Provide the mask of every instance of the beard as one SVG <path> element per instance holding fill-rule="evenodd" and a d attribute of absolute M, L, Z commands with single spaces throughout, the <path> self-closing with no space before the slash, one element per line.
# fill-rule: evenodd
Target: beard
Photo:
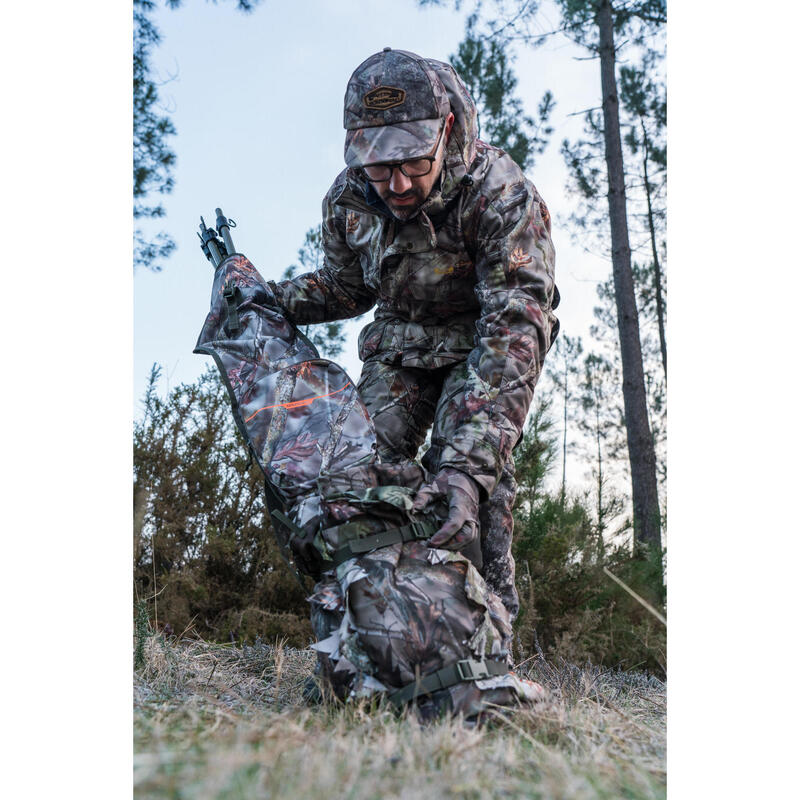
<path fill-rule="evenodd" d="M 426 198 L 423 196 L 422 192 L 413 188 L 401 195 L 396 195 L 392 193 L 388 193 L 382 198 L 393 215 L 400 221 L 406 221 L 415 215 Z M 392 201 L 396 198 L 405 199 L 412 198 L 416 201 L 412 204 L 395 205 Z"/>

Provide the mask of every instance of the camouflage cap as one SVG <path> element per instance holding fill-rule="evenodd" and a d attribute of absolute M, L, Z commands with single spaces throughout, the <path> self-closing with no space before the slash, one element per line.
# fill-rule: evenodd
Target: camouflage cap
<path fill-rule="evenodd" d="M 369 163 L 402 161 L 431 154 L 441 129 L 441 122 L 451 109 L 445 88 L 435 71 L 422 57 L 408 51 L 396 50 L 386 47 L 382 52 L 372 55 L 356 68 L 348 82 L 344 105 L 344 126 L 347 131 L 345 142 L 345 161 L 348 166 L 361 166 Z"/>

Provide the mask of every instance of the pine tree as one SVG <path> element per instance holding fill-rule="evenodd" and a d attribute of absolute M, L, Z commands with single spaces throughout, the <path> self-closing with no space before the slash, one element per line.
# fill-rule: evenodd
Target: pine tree
<path fill-rule="evenodd" d="M 581 25 L 575 31 L 577 41 L 600 56 L 605 161 L 608 180 L 608 195 L 614 283 L 623 377 L 623 392 L 631 472 L 635 530 L 638 540 L 651 548 L 655 562 L 661 559 L 661 526 L 655 454 L 648 416 L 646 391 L 628 231 L 625 178 L 619 115 L 619 99 L 616 77 L 615 29 L 620 34 L 633 19 L 661 25 L 665 20 L 665 3 L 652 0 L 624 5 L 621 12 L 615 6 L 616 0 L 558 0 L 565 21 L 572 25 Z"/>
<path fill-rule="evenodd" d="M 614 440 L 621 427 L 621 414 L 615 402 L 619 387 L 615 368 L 611 361 L 596 353 L 588 353 L 583 362 L 583 369 L 579 384 L 579 396 L 583 414 L 578 421 L 578 427 L 590 437 L 593 460 L 591 474 L 595 484 L 595 505 L 596 527 L 598 546 L 602 548 L 611 521 L 624 510 L 624 500 L 614 489 L 609 477 L 609 463 L 613 457 Z"/>
<path fill-rule="evenodd" d="M 579 374 L 579 358 L 584 350 L 580 337 L 575 338 L 562 334 L 557 339 L 549 357 L 555 362 L 555 368 L 551 370 L 552 379 L 561 397 L 563 406 L 561 499 L 563 505 L 566 499 L 566 471 L 568 444 L 569 422 L 575 418 L 575 410 L 574 406 Z"/>
<path fill-rule="evenodd" d="M 477 106 L 480 139 L 506 151 L 523 170 L 533 165 L 535 157 L 545 150 L 553 129 L 547 123 L 554 105 L 551 91 L 545 92 L 537 107 L 538 122 L 524 113 L 522 102 L 514 93 L 518 81 L 512 69 L 513 56 L 502 41 L 487 39 L 477 35 L 475 28 L 477 16 L 473 14 L 468 18 L 464 41 L 459 44 L 457 53 L 450 56 L 450 62 L 465 83 Z"/>
<path fill-rule="evenodd" d="M 159 94 L 159 81 L 151 62 L 153 49 L 161 43 L 161 34 L 152 19 L 158 5 L 156 0 L 133 0 L 134 41 L 133 46 L 133 172 L 134 218 L 140 220 L 163 218 L 166 213 L 163 204 L 158 198 L 173 192 L 176 157 L 171 140 L 177 133 L 167 109 L 162 105 Z M 162 267 L 161 262 L 170 256 L 177 244 L 165 231 L 148 236 L 138 223 L 134 230 L 134 267 L 144 267 L 158 272 Z M 235 0 L 237 11 L 251 12 L 261 0 Z M 165 0 L 165 7 L 176 9 L 182 5 L 182 0 Z"/>
<path fill-rule="evenodd" d="M 660 351 L 665 381 L 667 372 L 667 352 L 665 328 L 666 309 L 663 259 L 657 236 L 666 218 L 666 160 L 667 156 L 665 136 L 666 122 L 666 100 L 664 84 L 652 78 L 659 54 L 651 50 L 646 52 L 641 66 L 623 66 L 620 70 L 620 97 L 622 105 L 635 122 L 628 127 L 624 140 L 631 154 L 639 159 L 642 185 L 646 201 L 645 215 L 652 260 L 647 270 L 649 279 L 641 279 L 637 283 L 640 287 L 640 310 L 645 310 L 654 304 L 658 327 Z M 653 287 L 650 292 L 644 287 Z"/>
<path fill-rule="evenodd" d="M 517 505 L 525 504 L 528 510 L 533 509 L 543 491 L 545 479 L 557 459 L 557 435 L 555 431 L 555 421 L 552 415 L 553 397 L 539 386 L 533 402 L 533 408 L 526 425 L 524 435 L 514 451 L 514 456 L 516 467 L 516 479 L 519 487 L 517 495 Z"/>
<path fill-rule="evenodd" d="M 160 104 L 158 86 L 151 63 L 152 49 L 160 43 L 161 37 L 151 18 L 156 5 L 154 0 L 133 0 L 134 28 L 133 71 L 133 183 L 135 220 L 161 218 L 165 213 L 163 203 L 153 201 L 153 196 L 169 194 L 175 185 L 173 172 L 176 156 L 171 147 L 171 138 L 175 136 L 176 130 L 170 118 Z M 149 240 L 137 224 L 134 235 L 134 266 L 141 266 L 156 270 L 161 269 L 160 261 L 168 257 L 176 247 L 174 240 L 163 231 Z"/>

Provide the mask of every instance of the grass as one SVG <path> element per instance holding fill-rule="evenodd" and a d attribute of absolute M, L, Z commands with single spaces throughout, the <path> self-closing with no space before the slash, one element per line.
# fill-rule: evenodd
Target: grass
<path fill-rule="evenodd" d="M 450 718 L 424 727 L 407 716 L 398 717 L 387 707 L 362 703 L 309 706 L 302 701 L 302 688 L 316 661 L 313 652 L 263 644 L 239 647 L 151 636 L 144 641 L 142 666 L 134 673 L 134 781 L 136 798 L 173 798 L 183 800 L 253 798 L 349 798 L 353 800 L 435 798 L 665 798 L 665 733 L 666 685 L 641 673 L 550 663 L 540 656 L 517 668 L 549 689 L 550 700 L 534 710 L 520 710 L 475 729 Z"/>

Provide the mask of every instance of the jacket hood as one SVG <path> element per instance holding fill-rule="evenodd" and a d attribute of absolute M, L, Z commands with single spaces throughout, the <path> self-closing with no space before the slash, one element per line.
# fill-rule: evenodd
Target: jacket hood
<path fill-rule="evenodd" d="M 477 113 L 475 104 L 465 85 L 451 65 L 432 59 L 425 59 L 436 72 L 446 89 L 454 121 L 447 147 L 444 172 L 442 176 L 441 191 L 444 198 L 449 198 L 455 191 L 464 175 L 468 172 L 476 154 L 477 128 Z"/>
<path fill-rule="evenodd" d="M 424 59 L 436 73 L 446 90 L 454 120 L 447 146 L 444 164 L 440 182 L 420 209 L 430 216 L 436 216 L 452 201 L 462 187 L 461 181 L 468 172 L 476 155 L 477 127 L 477 112 L 475 104 L 464 83 L 450 64 L 432 59 Z M 371 187 L 358 170 L 347 168 L 347 185 L 342 187 L 334 199 L 337 204 L 372 213 L 391 214 Z"/>

